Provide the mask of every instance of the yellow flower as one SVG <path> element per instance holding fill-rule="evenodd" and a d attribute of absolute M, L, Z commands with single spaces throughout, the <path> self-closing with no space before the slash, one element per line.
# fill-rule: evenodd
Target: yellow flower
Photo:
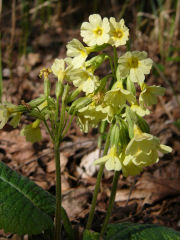
<path fill-rule="evenodd" d="M 68 43 L 67 46 L 67 56 L 69 57 L 73 57 L 71 64 L 76 68 L 78 68 L 82 66 L 86 59 L 88 55 L 88 51 L 87 50 L 79 40 L 75 39 L 74 39 Z"/>
<path fill-rule="evenodd" d="M 77 87 L 84 92 L 88 94 L 91 93 L 92 93 L 96 90 L 100 83 L 99 84 L 99 80 L 98 76 L 96 76 L 90 71 L 88 71 L 85 67 L 81 67 L 83 68 L 73 69 L 67 72 L 67 77 L 69 81 L 72 81 L 74 86 Z"/>
<path fill-rule="evenodd" d="M 140 105 L 140 106 L 137 104 L 132 104 L 131 106 L 131 110 L 137 113 L 139 116 L 144 117 L 145 115 L 149 115 L 150 113 L 149 109 L 145 108 L 145 107 Z"/>
<path fill-rule="evenodd" d="M 84 22 L 81 27 L 81 36 L 83 37 L 83 41 L 89 46 L 99 45 L 103 45 L 104 43 L 108 43 L 109 39 L 109 34 L 108 34 L 110 29 L 109 22 L 107 18 L 103 18 L 103 20 L 99 14 L 93 14 L 89 16 L 89 22 Z"/>
<path fill-rule="evenodd" d="M 146 84 L 142 84 L 145 86 L 143 86 L 143 90 L 140 95 L 139 99 L 141 107 L 142 106 L 150 106 L 154 104 L 157 104 L 157 96 L 163 96 L 165 92 L 165 88 L 158 86 L 152 85 L 154 86 L 147 86 Z"/>
<path fill-rule="evenodd" d="M 52 66 L 51 65 L 51 69 L 53 73 L 53 74 L 59 79 L 57 80 L 62 82 L 64 80 L 65 74 L 65 63 L 63 59 L 55 59 L 55 60 Z"/>
<path fill-rule="evenodd" d="M 110 20 L 110 33 L 109 31 L 110 36 L 109 43 L 113 46 L 117 47 L 123 45 L 125 45 L 128 39 L 129 33 L 129 29 L 125 26 L 124 21 L 124 19 L 122 19 L 118 22 L 117 23 L 114 17 L 111 17 Z"/>
<path fill-rule="evenodd" d="M 82 131 L 87 132 L 88 132 L 89 128 L 93 127 L 97 127 L 100 122 L 102 121 L 106 121 L 106 120 L 110 123 L 111 123 L 114 116 L 114 112 L 112 107 L 110 106 L 103 105 L 103 96 L 99 103 L 99 100 L 95 97 L 99 97 L 95 95 L 92 99 L 93 100 L 92 103 L 78 110 L 77 117 L 78 115 L 78 122 Z"/>
<path fill-rule="evenodd" d="M 110 91 L 106 92 L 105 98 L 104 100 L 107 105 L 110 105 L 116 108 L 118 108 L 125 104 L 127 100 L 130 103 L 134 103 L 136 100 L 135 96 L 131 94 L 128 90 L 123 89 L 122 84 L 120 81 L 117 81 L 114 85 Z"/>
<path fill-rule="evenodd" d="M 161 144 L 158 138 L 153 136 L 152 135 L 147 133 L 143 133 L 136 125 L 134 131 L 134 136 L 129 143 L 126 148 L 125 151 L 121 153 L 120 158 L 122 166 L 123 175 L 126 176 L 130 176 L 128 175 L 134 176 L 138 174 L 142 171 L 144 167 L 149 166 L 159 161 L 158 152 L 159 151 L 164 153 L 168 153 L 172 151 L 172 149 L 168 146 Z"/>
<path fill-rule="evenodd" d="M 110 149 L 108 154 L 101 158 L 97 159 L 94 163 L 96 164 L 100 164 L 105 163 L 105 165 L 106 169 L 110 171 L 111 170 L 120 171 L 122 167 L 121 164 L 119 157 L 117 153 L 117 150 L 115 146 L 112 146 Z"/>
<path fill-rule="evenodd" d="M 123 78 L 125 78 L 129 76 L 129 79 L 133 82 L 137 82 L 140 84 L 142 84 L 143 83 L 145 78 L 145 74 L 149 74 L 152 66 L 153 61 L 149 58 L 147 58 L 147 53 L 145 52 L 134 51 L 132 52 L 128 52 L 119 58 L 118 63 L 119 61 L 119 66 L 120 76 Z"/>

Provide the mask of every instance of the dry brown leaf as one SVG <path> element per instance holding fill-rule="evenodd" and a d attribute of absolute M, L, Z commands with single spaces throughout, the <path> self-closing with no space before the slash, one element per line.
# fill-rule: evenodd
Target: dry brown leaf
<path fill-rule="evenodd" d="M 74 189 L 64 196 L 63 199 L 62 204 L 65 209 L 66 210 L 69 217 L 71 219 L 78 217 L 81 212 L 87 207 L 87 204 L 90 193 L 87 188 L 81 187 Z"/>

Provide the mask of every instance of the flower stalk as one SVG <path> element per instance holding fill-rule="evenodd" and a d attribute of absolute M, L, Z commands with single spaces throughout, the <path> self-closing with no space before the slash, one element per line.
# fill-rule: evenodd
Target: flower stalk
<path fill-rule="evenodd" d="M 61 173 L 60 156 L 60 144 L 58 140 L 56 140 L 54 147 L 55 162 L 56 166 L 56 205 L 55 222 L 55 240 L 61 240 L 61 204 L 62 200 L 61 193 Z"/>
<path fill-rule="evenodd" d="M 104 164 L 102 165 L 101 165 L 99 170 L 98 172 L 96 184 L 91 205 L 90 214 L 89 212 L 88 220 L 86 225 L 86 229 L 90 229 L 91 227 L 94 216 L 96 204 L 97 202 L 97 197 L 99 192 L 101 180 L 102 178 L 104 168 Z M 107 154 L 109 147 L 110 142 L 110 138 L 111 130 L 113 128 L 110 128 L 107 136 L 104 149 L 103 156 Z"/>
<path fill-rule="evenodd" d="M 111 196 L 110 197 L 107 211 L 105 219 L 100 233 L 100 239 L 101 239 L 106 231 L 112 211 L 114 204 L 116 193 L 118 182 L 119 177 L 120 173 L 120 171 L 115 171 L 113 181 L 111 192 Z"/>

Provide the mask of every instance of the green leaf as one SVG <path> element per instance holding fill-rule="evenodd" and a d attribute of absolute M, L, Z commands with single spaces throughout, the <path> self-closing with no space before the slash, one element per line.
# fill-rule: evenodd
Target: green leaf
<path fill-rule="evenodd" d="M 88 230 L 85 230 L 83 234 L 83 240 L 99 240 L 99 236 L 100 234 L 99 233 Z"/>
<path fill-rule="evenodd" d="M 53 229 L 53 221 L 49 215 L 53 215 L 55 211 L 55 198 L 51 194 L 47 192 L 31 181 L 29 179 L 19 175 L 4 164 L 5 163 L 0 162 L 0 229 L 4 229 L 6 233 L 7 232 L 16 233 L 19 235 L 29 234 L 31 235 L 38 234 L 47 229 Z"/>
<path fill-rule="evenodd" d="M 128 240 L 180 240 L 180 232 L 178 232 L 172 229 L 164 227 L 164 226 L 149 224 L 142 224 L 126 223 L 123 223 L 119 224 L 109 224 L 108 226 L 107 233 L 104 239 L 105 240 L 115 240 L 119 239 Z"/>

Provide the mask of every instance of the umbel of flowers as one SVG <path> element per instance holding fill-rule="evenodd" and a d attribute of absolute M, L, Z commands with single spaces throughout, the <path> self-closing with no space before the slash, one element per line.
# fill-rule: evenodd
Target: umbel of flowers
<path fill-rule="evenodd" d="M 157 103 L 157 96 L 164 96 L 165 88 L 158 86 L 149 86 L 146 82 L 145 78 L 150 72 L 153 62 L 144 51 L 128 51 L 118 56 L 117 48 L 127 44 L 129 37 L 129 29 L 127 28 L 123 19 L 117 22 L 115 18 L 103 18 L 98 14 L 89 15 L 89 22 L 82 23 L 80 33 L 84 43 L 75 38 L 67 44 L 67 57 L 64 59 L 55 59 L 50 69 L 42 69 L 40 73 L 40 77 L 44 78 L 44 94 L 38 98 L 27 103 L 24 102 L 20 105 L 16 106 L 10 103 L 5 103 L 0 105 L 0 128 L 3 128 L 8 121 L 13 127 L 17 127 L 23 114 L 33 117 L 36 120 L 32 123 L 23 127 L 21 134 L 26 137 L 27 141 L 35 142 L 41 140 L 41 125 L 44 124 L 54 144 L 56 165 L 56 200 L 55 233 L 55 240 L 60 239 L 61 220 L 61 211 L 59 207 L 61 203 L 60 176 L 59 146 L 71 125 L 73 118 L 76 117 L 78 125 L 82 131 L 88 132 L 90 128 L 95 128 L 99 127 L 101 135 L 106 139 L 103 156 L 96 160 L 95 163 L 101 165 L 98 179 L 102 177 L 103 166 L 108 170 L 115 171 L 115 185 L 117 185 L 117 174 L 121 171 L 124 176 L 134 176 L 138 174 L 146 167 L 159 161 L 158 152 L 167 153 L 173 151 L 170 147 L 161 144 L 158 138 L 150 134 L 149 127 L 143 116 L 150 114 L 150 106 Z M 99 179 L 96 183 L 95 192 L 87 225 L 88 230 L 92 222 L 100 181 Z M 53 74 L 57 79 L 55 92 L 53 96 L 50 95 L 51 85 L 48 77 Z M 99 77 L 96 70 L 105 62 L 110 66 L 103 76 Z M 109 217 L 109 210 L 101 233 L 101 237 L 104 233 Z M 105 49 L 113 47 L 113 55 L 108 53 Z M 109 199 L 111 204 L 115 195 L 112 189 L 112 198 Z M 136 94 L 136 86 L 141 90 L 140 94 Z"/>
<path fill-rule="evenodd" d="M 40 127 L 39 126 L 42 120 L 35 110 L 44 114 L 44 118 L 52 120 L 55 107 L 55 101 L 49 96 L 50 90 L 48 75 L 52 72 L 58 79 L 57 85 L 63 85 L 65 81 L 69 84 L 73 84 L 77 89 L 70 95 L 74 96 L 69 98 L 71 106 L 66 108 L 70 115 L 74 111 L 79 125 L 83 132 L 87 132 L 92 127 L 97 127 L 102 121 L 107 122 L 111 125 L 118 125 L 119 136 L 115 142 L 111 141 L 108 155 L 95 161 L 95 164 L 107 163 L 105 165 L 108 170 L 122 170 L 125 176 L 138 174 L 144 167 L 152 164 L 158 161 L 157 151 L 170 152 L 171 148 L 160 144 L 158 139 L 149 134 L 149 128 L 143 128 L 142 120 L 147 125 L 145 120 L 141 118 L 150 113 L 148 107 L 157 103 L 157 97 L 164 95 L 165 89 L 159 86 L 148 86 L 145 82 L 145 76 L 149 74 L 153 63 L 151 59 L 147 57 L 147 53 L 137 51 L 127 52 L 118 57 L 116 53 L 114 62 L 111 56 L 106 53 L 106 48 L 112 45 L 115 50 L 116 48 L 126 44 L 129 39 L 129 29 L 126 27 L 123 18 L 118 23 L 112 16 L 110 19 L 104 18 L 97 14 L 89 15 L 89 22 L 84 22 L 81 27 L 81 35 L 85 44 L 81 43 L 78 39 L 74 39 L 67 44 L 67 58 L 63 59 L 56 59 L 50 69 L 42 69 L 40 76 L 44 76 L 46 88 L 49 89 L 39 99 L 29 104 L 38 118 L 35 122 L 23 128 L 22 135 L 26 136 L 27 140 L 34 142 L 41 139 Z M 17 127 L 21 117 L 23 110 L 10 103 L 6 103 L 0 106 L 0 128 L 3 128 L 9 119 L 11 119 L 10 123 L 13 127 Z M 101 79 L 95 74 L 96 70 L 103 62 L 109 60 L 111 67 L 111 73 L 106 75 Z M 125 131 L 130 133 L 125 135 L 123 140 L 119 129 L 123 122 Z M 138 99 L 136 95 L 135 85 L 140 85 L 141 92 Z M 91 57 L 92 52 L 97 53 L 95 57 Z M 80 92 L 84 92 L 84 96 L 79 97 Z M 32 140 L 29 135 L 34 136 Z M 115 134 L 112 130 L 111 134 Z M 24 105 L 24 110 L 27 110 Z"/>
<path fill-rule="evenodd" d="M 159 161 L 158 151 L 165 153 L 171 152 L 171 148 L 161 144 L 158 139 L 149 133 L 149 128 L 146 122 L 143 118 L 145 115 L 150 114 L 149 106 L 157 103 L 157 97 L 164 95 L 165 89 L 159 86 L 148 86 L 145 82 L 146 75 L 150 73 L 153 61 L 147 57 L 147 52 L 131 51 L 127 52 L 118 57 L 116 52 L 114 63 L 111 57 L 105 51 L 108 46 L 113 46 L 114 50 L 118 47 L 126 44 L 129 39 L 129 29 L 126 27 L 123 18 L 118 23 L 112 16 L 110 19 L 104 18 L 97 14 L 89 15 L 89 22 L 84 22 L 81 27 L 81 35 L 86 46 L 78 40 L 74 39 L 67 44 L 67 58 L 63 60 L 61 59 L 56 59 L 51 69 L 53 73 L 62 81 L 65 79 L 73 84 L 80 91 L 84 92 L 84 97 L 73 106 L 76 111 L 77 121 L 82 131 L 86 132 L 93 127 L 98 127 L 101 122 L 107 122 L 111 125 L 116 125 L 116 132 L 111 131 L 111 135 L 118 135 L 115 139 L 111 136 L 109 150 L 108 154 L 95 161 L 95 164 L 105 164 L 106 169 L 118 171 L 122 170 L 123 176 L 135 175 L 139 174 L 143 168 Z M 109 60 L 111 64 L 111 74 L 107 75 L 100 79 L 95 73 L 97 68 L 106 60 Z M 139 98 L 136 97 L 136 86 L 139 85 L 141 90 Z M 91 58 L 91 53 L 101 51 L 99 55 Z"/>

